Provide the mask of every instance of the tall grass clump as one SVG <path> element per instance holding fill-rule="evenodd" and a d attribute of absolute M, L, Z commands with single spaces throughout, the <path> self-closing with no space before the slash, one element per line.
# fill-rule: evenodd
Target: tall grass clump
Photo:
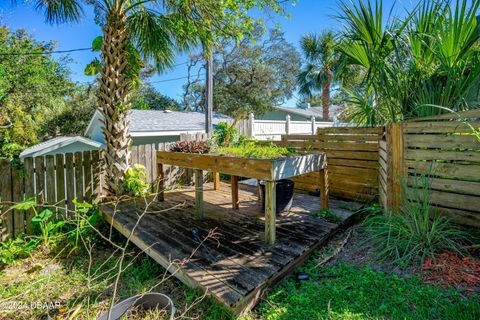
<path fill-rule="evenodd" d="M 448 219 L 437 214 L 430 202 L 430 177 L 425 175 L 415 176 L 410 187 L 405 180 L 402 184 L 404 197 L 402 207 L 396 212 L 390 212 L 385 215 L 372 216 L 366 219 L 365 224 L 370 236 L 369 240 L 379 249 L 378 254 L 381 259 L 390 259 L 399 264 L 412 264 L 422 263 L 428 257 L 435 259 L 436 254 L 443 250 L 449 250 L 462 253 L 462 245 L 468 241 L 467 234 L 456 226 Z"/>

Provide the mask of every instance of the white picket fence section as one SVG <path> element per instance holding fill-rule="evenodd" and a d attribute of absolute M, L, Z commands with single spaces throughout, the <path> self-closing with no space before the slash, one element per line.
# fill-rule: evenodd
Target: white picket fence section
<path fill-rule="evenodd" d="M 308 135 L 315 134 L 318 128 L 333 127 L 333 122 L 317 122 L 313 116 L 310 121 L 291 121 L 289 115 L 287 115 L 285 120 L 261 120 L 255 119 L 253 114 L 249 114 L 249 118 L 239 122 L 238 127 L 239 132 L 251 138 L 254 138 L 260 140 L 269 140 L 280 141 L 282 135 L 295 134 L 303 134 Z"/>

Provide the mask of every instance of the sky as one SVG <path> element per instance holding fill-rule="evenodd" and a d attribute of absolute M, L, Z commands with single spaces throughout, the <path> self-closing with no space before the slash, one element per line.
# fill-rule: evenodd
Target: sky
<path fill-rule="evenodd" d="M 25 29 L 37 39 L 47 41 L 54 40 L 57 45 L 56 50 L 66 50 L 90 47 L 93 39 L 101 34 L 101 29 L 94 21 L 92 6 L 85 6 L 85 15 L 80 23 L 72 24 L 52 25 L 45 23 L 43 13 L 35 10 L 32 4 L 28 5 L 28 1 L 18 1 L 14 6 L 10 0 L 0 0 L 0 24 L 5 25 L 12 29 Z M 299 0 L 294 7 L 290 5 L 286 8 L 291 18 L 280 16 L 273 17 L 273 21 L 281 26 L 287 40 L 297 46 L 302 35 L 311 32 L 320 32 L 326 29 L 341 30 L 341 24 L 335 17 L 338 13 L 338 0 Z M 162 93 L 175 99 L 179 99 L 183 91 L 182 87 L 187 79 L 169 80 L 185 77 L 187 73 L 186 69 L 187 55 L 178 55 L 176 59 L 179 66 L 160 75 L 155 75 L 149 80 L 155 88 Z M 69 56 L 73 61 L 68 65 L 72 71 L 72 80 L 79 82 L 90 82 L 95 79 L 83 74 L 84 67 L 99 54 L 89 51 L 70 52 Z M 405 8 L 411 8 L 418 1 L 410 0 L 383 0 L 385 11 L 394 5 L 395 10 L 400 11 Z M 292 98 L 286 103 L 294 106 L 296 98 Z"/>

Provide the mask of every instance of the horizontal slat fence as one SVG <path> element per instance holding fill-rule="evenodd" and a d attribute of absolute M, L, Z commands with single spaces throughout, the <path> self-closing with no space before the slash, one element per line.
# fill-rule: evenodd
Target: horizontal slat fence
<path fill-rule="evenodd" d="M 329 182 L 331 195 L 343 198 L 366 201 L 374 200 L 378 195 L 379 173 L 379 142 L 383 136 L 383 128 L 361 128 L 343 127 L 333 128 L 319 128 L 316 135 L 283 135 L 280 144 L 286 146 L 291 146 L 302 152 L 321 151 L 326 152 L 327 158 Z M 319 190 L 318 174 L 308 174 L 294 178 L 296 189 L 304 191 L 314 191 Z"/>
<path fill-rule="evenodd" d="M 480 139 L 474 135 L 474 130 L 480 130 L 480 121 L 474 120 L 465 122 L 446 119 L 443 115 L 439 120 L 408 122 L 402 123 L 404 152 L 403 158 L 406 178 L 410 187 L 416 184 L 415 174 L 429 174 L 431 178 L 430 202 L 442 213 L 461 223 L 480 227 Z M 480 112 L 477 112 L 477 117 L 480 117 Z"/>

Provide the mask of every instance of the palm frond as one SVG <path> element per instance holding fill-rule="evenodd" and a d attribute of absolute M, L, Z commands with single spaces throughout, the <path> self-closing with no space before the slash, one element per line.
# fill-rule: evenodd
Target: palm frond
<path fill-rule="evenodd" d="M 40 11 L 44 11 L 46 21 L 51 24 L 56 23 L 77 22 L 81 19 L 83 15 L 83 11 L 80 0 L 36 0 L 35 8 Z"/>

